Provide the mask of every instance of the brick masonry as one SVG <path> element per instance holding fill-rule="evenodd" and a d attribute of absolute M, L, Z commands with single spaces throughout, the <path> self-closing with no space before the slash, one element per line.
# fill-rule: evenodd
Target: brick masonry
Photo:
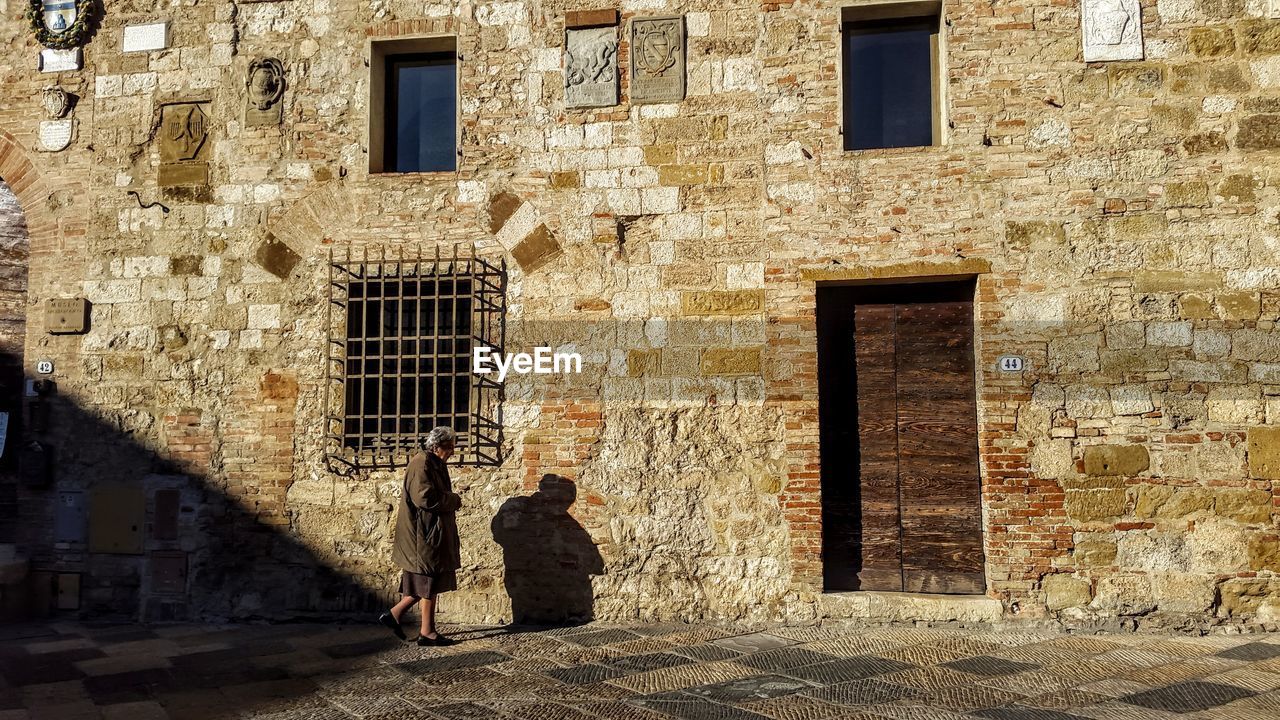
<path fill-rule="evenodd" d="M 1280 198 L 1274 168 L 1280 148 L 1280 26 L 1258 2 L 1161 2 L 1144 8 L 1145 61 L 1083 64 L 1077 4 L 948 4 L 945 34 L 946 140 L 940 147 L 843 152 L 840 128 L 839 8 L 832 2 L 645 2 L 643 13 L 686 16 L 688 95 L 680 104 L 630 105 L 625 34 L 618 55 L 622 104 L 608 109 L 566 110 L 560 69 L 565 17 L 636 16 L 634 3 L 427 2 L 412 7 L 298 2 L 198 4 L 176 16 L 110 11 L 85 51 L 85 69 L 45 76 L 35 71 L 36 43 L 11 13 L 0 25 L 7 101 L 0 107 L 0 173 L 22 208 L 31 250 L 25 361 L 55 360 L 61 397 L 113 432 L 84 438 L 57 418 L 49 441 L 83 448 L 57 465 L 56 489 L 83 489 L 114 471 L 92 463 L 126 441 L 173 464 L 265 537 L 243 546 L 279 564 L 248 601 L 243 585 L 189 588 L 214 600 L 204 614 L 258 617 L 350 607 L 274 585 L 303 554 L 372 589 L 393 587 L 387 549 L 398 478 L 394 472 L 335 473 L 324 459 L 325 260 L 330 247 L 477 247 L 509 259 L 509 346 L 572 346 L 585 356 L 582 376 L 511 378 L 504 410 L 509 451 L 502 467 L 457 470 L 464 497 L 461 590 L 447 601 L 458 619 L 493 622 L 511 614 L 490 522 L 507 499 L 531 494 L 545 473 L 571 478 L 579 489 L 572 513 L 599 547 L 605 571 L 591 578 L 597 616 L 609 619 L 816 619 L 821 581 L 821 509 L 817 415 L 815 283 L 977 275 L 978 389 L 988 590 L 1009 615 L 1084 623 L 1138 617 L 1149 623 L 1275 622 L 1280 611 L 1275 490 L 1280 399 Z M 462 148 L 457 173 L 393 175 L 368 173 L 368 42 L 429 35 L 457 35 Z M 22 494 L 29 531 L 18 543 L 44 570 L 82 573 L 116 612 L 136 613 L 148 584 L 112 584 L 114 577 L 148 573 L 144 560 L 52 545 L 52 493 Z M 156 125 L 162 103 L 207 101 L 211 120 L 208 187 L 159 188 Z M 282 58 L 287 82 L 281 125 L 244 126 L 244 73 L 257 57 Z M 62 153 L 37 151 L 41 88 L 55 83 L 76 96 L 77 139 Z M 81 295 L 94 302 L 92 329 L 86 336 L 48 336 L 37 320 L 44 299 Z M 119 53 L 124 24 L 171 19 L 172 48 L 155 53 Z M 190 526 L 192 566 L 216 570 L 195 524 Z M 1004 353 L 1024 355 L 1030 370 L 1004 375 L 994 366 Z"/>

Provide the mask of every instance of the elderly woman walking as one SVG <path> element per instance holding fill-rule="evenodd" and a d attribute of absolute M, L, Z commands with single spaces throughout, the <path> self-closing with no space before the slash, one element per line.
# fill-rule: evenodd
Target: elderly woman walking
<path fill-rule="evenodd" d="M 422 450 L 412 457 L 405 474 L 396 523 L 392 560 L 403 571 L 400 584 L 401 601 L 379 617 L 379 622 L 391 629 L 401 640 L 407 639 L 400 625 L 403 614 L 415 603 L 421 604 L 421 630 L 416 642 L 419 646 L 440 646 L 453 644 L 452 640 L 436 632 L 435 615 L 438 593 L 456 589 L 456 571 L 460 566 L 459 538 L 455 515 L 461 504 L 460 496 L 453 492 L 446 464 L 456 445 L 456 436 L 452 428 L 441 426 L 433 429 L 424 441 Z"/>

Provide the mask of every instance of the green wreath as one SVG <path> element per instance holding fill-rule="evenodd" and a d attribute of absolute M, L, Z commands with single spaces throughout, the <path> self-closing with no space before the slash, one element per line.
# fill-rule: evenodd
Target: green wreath
<path fill-rule="evenodd" d="M 70 49 L 84 44 L 89 32 L 94 0 L 75 0 L 76 20 L 67 28 L 60 32 L 51 31 L 44 22 L 44 5 L 42 0 L 29 0 L 27 11 L 27 19 L 38 42 L 49 49 Z"/>

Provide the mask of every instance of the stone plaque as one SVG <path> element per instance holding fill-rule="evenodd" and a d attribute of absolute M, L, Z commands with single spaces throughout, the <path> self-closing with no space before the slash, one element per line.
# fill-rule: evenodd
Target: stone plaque
<path fill-rule="evenodd" d="M 1280 0 L 1270 0 L 1269 7 L 1269 16 L 1272 18 L 1280 19 Z"/>
<path fill-rule="evenodd" d="M 282 100 L 285 84 L 282 61 L 274 58 L 262 58 L 254 61 L 250 64 L 246 80 L 247 102 L 245 113 L 245 126 L 275 125 L 280 123 L 282 116 Z"/>
<path fill-rule="evenodd" d="M 630 93 L 631 101 L 636 104 L 678 102 L 684 98 L 686 73 L 684 20 L 683 16 L 633 18 L 630 27 L 630 63 L 631 78 Z"/>
<path fill-rule="evenodd" d="M 74 120 L 69 119 L 42 121 L 39 126 L 39 139 L 40 149 L 49 152 L 61 151 L 70 145 L 74 134 Z"/>
<path fill-rule="evenodd" d="M 56 298 L 47 300 L 46 305 L 45 325 L 46 331 L 52 334 L 77 334 L 86 332 L 88 326 L 89 304 L 85 298 Z"/>
<path fill-rule="evenodd" d="M 616 105 L 618 100 L 617 55 L 618 43 L 617 28 L 612 26 L 584 29 L 566 29 L 564 60 L 565 107 L 603 107 Z"/>
<path fill-rule="evenodd" d="M 208 136 L 210 122 L 203 103 L 181 103 L 162 106 L 159 136 L 161 163 L 157 180 L 161 186 L 187 186 L 208 184 Z"/>
<path fill-rule="evenodd" d="M 147 52 L 166 49 L 168 45 L 168 21 L 125 26 L 123 32 L 122 52 Z"/>
<path fill-rule="evenodd" d="M 40 51 L 39 70 L 43 72 L 58 72 L 79 70 L 82 65 L 82 50 L 78 47 L 62 50 L 45 48 Z"/>
<path fill-rule="evenodd" d="M 1143 43 L 1139 0 L 1082 0 L 1082 29 L 1084 62 L 1100 61 L 1139 60 L 1143 58 Z"/>

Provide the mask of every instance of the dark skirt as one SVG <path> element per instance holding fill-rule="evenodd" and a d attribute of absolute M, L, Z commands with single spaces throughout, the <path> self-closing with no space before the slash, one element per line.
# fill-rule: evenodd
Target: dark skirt
<path fill-rule="evenodd" d="M 403 571 L 399 589 L 401 595 L 419 598 L 430 598 L 442 592 L 457 590 L 456 571 L 449 570 L 430 575 L 414 573 Z"/>

